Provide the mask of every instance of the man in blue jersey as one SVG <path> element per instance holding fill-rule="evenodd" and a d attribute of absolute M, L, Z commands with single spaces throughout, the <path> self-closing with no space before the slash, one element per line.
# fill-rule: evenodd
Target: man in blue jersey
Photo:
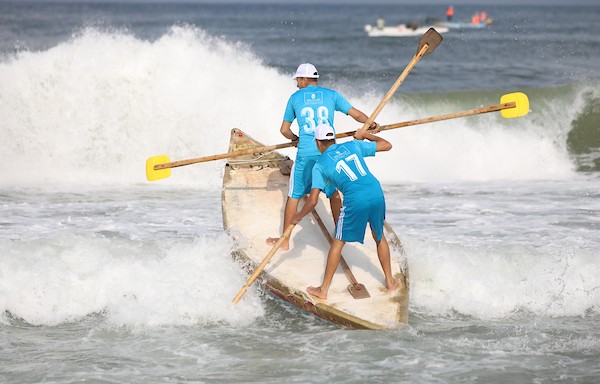
<path fill-rule="evenodd" d="M 305 216 L 312 211 L 317 204 L 320 192 L 325 190 L 328 182 L 343 194 L 343 205 L 337 221 L 335 237 L 330 248 L 322 285 L 318 287 L 308 287 L 307 292 L 316 297 L 326 300 L 329 287 L 340 260 L 342 249 L 347 241 L 363 243 L 367 222 L 370 226 L 372 235 L 377 245 L 377 252 L 385 277 L 385 286 L 390 292 L 398 288 L 398 282 L 392 277 L 389 246 L 383 232 L 386 209 L 384 195 L 379 182 L 370 172 L 364 160 L 364 156 L 374 156 L 377 151 L 388 151 L 393 146 L 386 140 L 360 129 L 355 134 L 355 140 L 339 144 L 335 143 L 335 133 L 331 125 L 321 124 L 316 127 L 314 135 L 318 149 L 322 154 L 312 172 L 312 188 L 309 196 L 301 211 L 294 214 L 290 222 L 295 225 Z"/>
<path fill-rule="evenodd" d="M 283 136 L 293 141 L 299 140 L 296 158 L 290 174 L 290 184 L 284 212 L 284 230 L 290 225 L 292 216 L 296 213 L 300 199 L 309 193 L 311 188 L 312 168 L 321 155 L 315 143 L 314 134 L 315 127 L 320 124 L 327 124 L 333 127 L 335 111 L 339 111 L 354 118 L 358 122 L 363 123 L 368 120 L 368 116 L 354 107 L 336 91 L 318 86 L 319 75 L 315 66 L 309 63 L 303 63 L 298 68 L 293 78 L 297 83 L 298 90 L 289 98 L 280 130 Z M 337 192 L 328 191 L 333 215 L 336 220 L 341 206 L 340 198 Z M 297 120 L 299 130 L 297 135 L 290 129 L 294 120 Z M 289 238 L 279 247 L 284 250 L 289 250 Z M 279 238 L 270 238 L 266 239 L 267 244 L 274 245 Z M 370 128 L 377 132 L 378 124 L 373 122 Z"/>

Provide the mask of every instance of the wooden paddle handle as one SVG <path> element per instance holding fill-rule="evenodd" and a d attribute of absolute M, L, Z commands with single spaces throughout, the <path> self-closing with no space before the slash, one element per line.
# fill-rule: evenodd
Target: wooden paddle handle
<path fill-rule="evenodd" d="M 515 102 L 507 102 L 509 103 L 498 104 L 490 106 L 453 113 L 397 123 L 388 125 L 380 126 L 381 131 L 394 129 L 440 121 L 498 111 L 517 107 Z M 178 167 L 191 164 L 210 161 L 251 154 L 270 151 L 285 148 L 297 146 L 298 142 L 294 141 L 275 145 L 258 147 L 220 154 L 197 158 L 193 159 L 183 160 L 167 163 L 163 163 L 154 165 L 155 170 Z M 357 130 L 352 131 L 336 134 L 336 138 L 344 138 L 353 136 Z"/>
<path fill-rule="evenodd" d="M 158 170 L 168 168 L 173 168 L 192 164 L 217 160 L 233 157 L 263 152 L 267 152 L 283 148 L 294 147 L 298 145 L 298 141 L 291 141 L 291 142 L 268 146 L 257 147 L 231 152 L 220 154 L 197 158 L 166 163 L 158 164 L 154 165 L 154 170 Z"/>
<path fill-rule="evenodd" d="M 459 112 L 442 115 L 440 115 L 422 119 L 409 121 L 383 126 L 381 127 L 381 131 L 404 127 L 417 125 L 463 117 L 486 113 L 493 112 L 516 107 L 516 102 L 509 102 L 507 103 L 499 104 L 475 109 L 467 110 Z"/>
<path fill-rule="evenodd" d="M 344 258 L 340 254 L 340 263 L 344 272 L 352 285 L 360 289 L 359 287 L 360 285 L 353 274 Z M 320 216 L 316 211 L 316 209 L 313 209 L 312 212 L 314 218 L 328 241 L 329 245 L 333 242 L 333 238 L 324 224 Z"/>
<path fill-rule="evenodd" d="M 404 70 L 400 75 L 371 115 L 368 119 L 360 129 L 363 130 L 368 129 L 375 120 L 383 108 L 392 97 L 396 91 L 403 82 L 410 72 L 414 67 L 419 60 L 424 56 L 429 46 L 428 44 L 424 44 L 410 62 Z"/>
<path fill-rule="evenodd" d="M 233 303 L 236 304 L 241 298 L 263 270 L 284 241 L 286 239 L 290 237 L 292 231 L 296 224 L 290 224 L 285 230 L 283 234 L 275 244 L 245 284 L 240 290 L 233 300 Z"/>
<path fill-rule="evenodd" d="M 498 104 L 480 108 L 472 109 L 459 112 L 441 115 L 420 119 L 380 126 L 381 131 L 412 126 L 429 123 L 458 118 L 499 111 L 516 107 L 516 102 L 509 102 L 507 103 Z M 350 137 L 354 135 L 356 131 L 346 132 L 337 134 L 335 138 L 341 138 Z"/>

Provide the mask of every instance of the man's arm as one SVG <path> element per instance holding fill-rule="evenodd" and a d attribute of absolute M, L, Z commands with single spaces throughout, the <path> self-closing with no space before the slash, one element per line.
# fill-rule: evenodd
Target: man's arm
<path fill-rule="evenodd" d="M 364 123 L 369 119 L 369 117 L 361 111 L 353 107 L 352 107 L 348 113 L 351 117 L 357 121 L 357 122 Z M 370 125 L 369 129 L 373 131 L 375 133 L 379 132 L 378 127 L 379 129 L 379 123 L 378 125 L 375 121 Z"/>
<path fill-rule="evenodd" d="M 370 133 L 364 132 L 361 130 L 357 130 L 354 135 L 354 139 L 361 140 L 366 139 L 372 142 L 376 142 L 376 152 L 388 151 L 392 148 L 392 144 L 388 141 L 378 136 L 374 135 Z"/>
<path fill-rule="evenodd" d="M 301 211 L 298 212 L 292 217 L 291 224 L 296 224 L 300 221 L 309 213 L 314 209 L 318 202 L 318 198 L 321 190 L 317 188 L 313 188 L 303 207 Z"/>
<path fill-rule="evenodd" d="M 291 125 L 292 123 L 284 120 L 281 125 L 280 131 L 283 136 L 290 140 L 295 141 L 299 139 L 299 138 L 296 134 L 295 135 L 291 129 Z"/>

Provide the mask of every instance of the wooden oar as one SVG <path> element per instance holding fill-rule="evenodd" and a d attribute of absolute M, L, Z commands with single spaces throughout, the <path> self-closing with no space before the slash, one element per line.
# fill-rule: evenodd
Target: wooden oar
<path fill-rule="evenodd" d="M 241 298 L 263 270 L 284 241 L 286 239 L 290 237 L 292 231 L 296 224 L 290 224 L 285 230 L 283 234 L 275 244 L 251 276 L 240 290 L 233 300 L 233 303 L 236 304 Z"/>
<path fill-rule="evenodd" d="M 434 28 L 430 28 L 420 39 L 417 53 L 402 72 L 375 110 L 360 129 L 365 130 L 369 128 L 383 108 L 392 97 L 398 88 L 403 82 L 413 68 L 423 56 L 433 53 L 433 52 L 441 42 L 443 38 Z"/>
<path fill-rule="evenodd" d="M 293 141 L 291 142 L 268 146 L 257 147 L 215 155 L 171 162 L 167 155 L 162 155 L 154 156 L 147 159 L 146 164 L 146 174 L 148 181 L 153 181 L 169 177 L 171 173 L 171 168 L 179 167 L 198 163 L 211 161 L 257 153 L 263 152 L 267 152 L 283 148 L 294 147 L 298 145 L 298 141 Z"/>
<path fill-rule="evenodd" d="M 452 113 L 414 120 L 407 121 L 388 125 L 380 126 L 380 130 L 382 131 L 429 123 L 476 115 L 493 112 L 501 111 L 503 118 L 513 118 L 526 115 L 529 111 L 529 101 L 527 96 L 523 93 L 518 92 L 501 96 L 501 104 L 499 104 Z M 354 135 L 356 131 L 342 133 L 336 134 L 336 138 L 341 138 L 350 137 Z"/>
<path fill-rule="evenodd" d="M 370 295 L 366 288 L 363 284 L 358 283 L 350 268 L 344 258 L 340 255 L 340 263 L 345 274 L 351 284 L 348 286 L 348 290 L 353 297 L 353 298 L 358 299 L 369 298 Z M 329 245 L 333 242 L 333 238 L 324 224 L 322 220 L 316 211 L 316 209 L 313 209 L 312 212 L 314 218 L 317 223 L 328 241 Z"/>
<path fill-rule="evenodd" d="M 501 97 L 500 104 L 453 113 L 381 126 L 380 127 L 381 131 L 417 125 L 492 112 L 501 111 L 503 118 L 513 118 L 523 116 L 527 114 L 529 110 L 529 101 L 527 97 L 524 93 L 517 92 L 517 93 L 506 94 Z M 170 176 L 170 168 L 239 156 L 270 151 L 285 148 L 297 146 L 298 141 L 294 141 L 275 145 L 257 147 L 231 152 L 186 160 L 171 162 L 166 155 L 155 156 L 148 159 L 146 163 L 146 174 L 149 181 L 153 181 L 165 178 Z M 338 133 L 335 138 L 343 138 L 353 136 L 356 131 L 349 131 L 351 132 Z"/>

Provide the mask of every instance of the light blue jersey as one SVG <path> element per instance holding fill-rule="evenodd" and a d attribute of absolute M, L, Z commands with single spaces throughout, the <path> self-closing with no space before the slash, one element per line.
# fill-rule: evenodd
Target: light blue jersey
<path fill-rule="evenodd" d="M 379 182 L 370 172 L 364 160 L 363 156 L 374 156 L 376 152 L 376 142 L 355 141 L 332 145 L 322 154 L 317 163 L 313 168 L 312 181 L 312 187 L 325 191 L 326 186 L 330 188 L 327 182 L 343 193 L 343 203 L 337 224 L 335 238 L 349 242 L 363 242 L 367 223 L 375 234 L 377 241 L 382 240 L 386 208 L 383 192 Z"/>
<path fill-rule="evenodd" d="M 332 183 L 334 187 L 342 192 L 344 196 L 344 204 L 348 203 L 382 197 L 383 193 L 379 182 L 372 174 L 369 170 L 364 160 L 364 156 L 374 156 L 376 152 L 376 143 L 366 141 L 355 140 L 345 143 L 332 145 L 324 151 L 313 169 L 312 182 L 312 188 L 317 188 L 324 191 L 327 179 Z"/>
<path fill-rule="evenodd" d="M 290 96 L 286 108 L 283 120 L 290 123 L 297 119 L 299 130 L 299 141 L 297 154 L 301 156 L 311 156 L 320 155 L 315 143 L 314 134 L 314 130 L 317 125 L 325 123 L 334 126 L 334 115 L 335 111 L 339 111 L 347 115 L 353 106 L 342 96 L 337 92 L 333 90 L 314 85 L 310 85 L 300 89 Z"/>

